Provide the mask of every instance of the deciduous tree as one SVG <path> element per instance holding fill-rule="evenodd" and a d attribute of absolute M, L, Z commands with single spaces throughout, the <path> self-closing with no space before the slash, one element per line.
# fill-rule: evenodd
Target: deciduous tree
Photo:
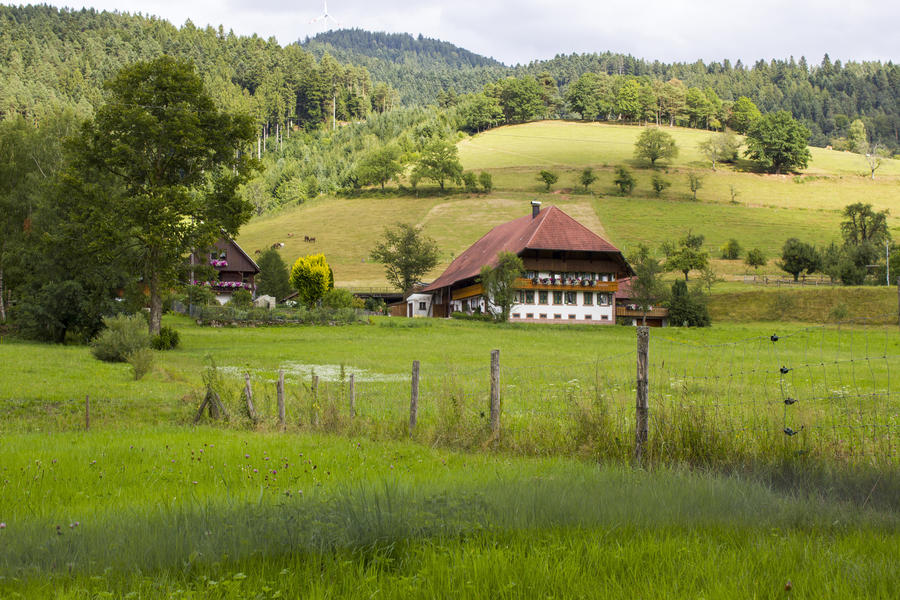
<path fill-rule="evenodd" d="M 256 166 L 254 160 L 244 150 L 255 136 L 251 118 L 219 112 L 191 63 L 165 56 L 148 62 L 139 62 L 122 70 L 107 84 L 108 102 L 99 108 L 94 121 L 85 125 L 78 140 L 70 181 L 74 189 L 82 191 L 112 182 L 108 194 L 103 194 L 105 218 L 115 221 L 140 254 L 141 272 L 149 293 L 151 335 L 159 333 L 163 292 L 176 282 L 184 257 L 194 248 L 206 246 L 224 232 L 232 237 L 251 216 L 252 206 L 235 192 Z"/>
<path fill-rule="evenodd" d="M 745 96 L 741 96 L 732 106 L 729 121 L 729 125 L 736 131 L 742 134 L 746 133 L 752 124 L 762 115 L 759 109 L 751 99 Z"/>
<path fill-rule="evenodd" d="M 767 259 L 764 253 L 758 248 L 749 249 L 745 259 L 745 264 L 753 268 L 757 271 L 759 267 L 767 264 Z"/>
<path fill-rule="evenodd" d="M 678 148 L 673 137 L 668 133 L 657 127 L 648 127 L 643 130 L 635 143 L 635 147 L 634 154 L 636 158 L 642 158 L 650 161 L 651 167 L 655 167 L 656 160 L 670 160 L 678 156 Z"/>
<path fill-rule="evenodd" d="M 809 274 L 816 272 L 821 268 L 821 258 L 813 245 L 802 242 L 796 238 L 789 238 L 783 246 L 781 260 L 778 264 L 779 268 L 789 273 L 793 276 L 794 281 L 798 281 L 800 275 L 804 273 Z"/>
<path fill-rule="evenodd" d="M 810 158 L 810 153 L 807 146 L 810 135 L 809 129 L 798 123 L 786 110 L 772 113 L 768 113 L 753 122 L 748 129 L 746 139 L 746 155 L 757 162 L 763 169 L 779 174 L 786 170 L 802 169 L 806 167 Z"/>
<path fill-rule="evenodd" d="M 591 185 L 596 182 L 597 178 L 598 178 L 591 167 L 586 167 L 582 172 L 580 176 L 579 180 L 582 186 L 584 186 L 585 190 L 589 190 Z"/>
<path fill-rule="evenodd" d="M 632 297 L 642 313 L 642 325 L 646 325 L 646 314 L 652 305 L 659 302 L 664 292 L 662 280 L 663 267 L 658 259 L 652 256 L 649 247 L 643 244 L 639 244 L 635 252 L 629 257 L 629 261 L 635 273 L 631 280 Z"/>
<path fill-rule="evenodd" d="M 403 169 L 400 159 L 400 149 L 392 144 L 369 151 L 361 160 L 357 170 L 360 184 L 364 185 L 377 184 L 384 190 L 385 185 L 389 180 L 397 178 Z"/>
<path fill-rule="evenodd" d="M 412 176 L 417 180 L 424 178 L 433 180 L 439 184 L 441 190 L 445 189 L 445 182 L 449 180 L 458 184 L 462 179 L 463 168 L 459 160 L 456 146 L 450 141 L 437 138 L 427 143 L 422 151 L 419 159 L 414 166 Z"/>
<path fill-rule="evenodd" d="M 371 259 L 384 264 L 387 281 L 405 294 L 410 292 L 415 284 L 438 264 L 439 250 L 436 242 L 411 224 L 399 223 L 385 229 L 382 239 L 370 253 Z"/>
<path fill-rule="evenodd" d="M 541 170 L 537 177 L 538 180 L 545 184 L 546 191 L 549 191 L 551 186 L 558 181 L 558 175 L 555 173 L 548 170 Z"/>
<path fill-rule="evenodd" d="M 516 281 L 524 272 L 524 265 L 520 257 L 511 252 L 500 252 L 497 256 L 497 264 L 494 268 L 486 264 L 482 267 L 480 277 L 486 298 L 490 304 L 500 309 L 498 320 L 504 322 L 508 320 L 511 307 L 515 303 Z"/>

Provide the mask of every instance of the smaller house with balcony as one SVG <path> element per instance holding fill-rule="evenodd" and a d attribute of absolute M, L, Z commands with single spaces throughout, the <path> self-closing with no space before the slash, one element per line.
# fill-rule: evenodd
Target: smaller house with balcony
<path fill-rule="evenodd" d="M 216 241 L 212 247 L 205 252 L 192 254 L 190 258 L 190 264 L 209 266 L 215 269 L 215 278 L 205 281 L 194 279 L 195 284 L 210 288 L 215 294 L 216 298 L 220 304 L 225 304 L 230 300 L 234 292 L 241 289 L 247 289 L 255 296 L 255 278 L 260 269 L 253 259 L 232 239 L 224 237 Z"/>
<path fill-rule="evenodd" d="M 618 249 L 555 206 L 541 210 L 539 202 L 532 202 L 532 214 L 497 226 L 456 258 L 440 277 L 420 291 L 433 296 L 429 308 L 433 317 L 449 317 L 454 312 L 499 312 L 488 302 L 479 279 L 482 265 L 495 266 L 499 252 L 512 252 L 521 258 L 526 272 L 517 282 L 516 301 L 510 310 L 510 322 L 527 322 L 615 324 L 616 319 L 615 296 L 618 289 L 618 281 L 633 274 L 632 269 Z"/>
<path fill-rule="evenodd" d="M 634 297 L 632 289 L 632 278 L 625 278 L 620 281 L 615 295 L 616 305 L 616 319 L 617 323 L 635 326 L 645 324 L 651 327 L 663 327 L 668 326 L 669 312 L 667 308 L 654 303 L 643 309 Z"/>

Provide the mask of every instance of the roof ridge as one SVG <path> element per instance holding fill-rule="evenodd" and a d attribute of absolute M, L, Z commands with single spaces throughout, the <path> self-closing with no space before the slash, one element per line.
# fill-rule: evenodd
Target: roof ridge
<path fill-rule="evenodd" d="M 555 205 L 550 205 L 543 211 L 539 211 L 538 215 L 534 216 L 533 219 L 541 219 L 538 223 L 534 228 L 531 235 L 525 243 L 523 249 L 528 247 L 539 231 L 545 220 L 547 215 L 554 209 L 559 210 Z"/>

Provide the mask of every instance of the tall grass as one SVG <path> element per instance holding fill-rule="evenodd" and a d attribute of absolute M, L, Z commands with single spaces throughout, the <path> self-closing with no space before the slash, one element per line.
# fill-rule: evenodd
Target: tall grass
<path fill-rule="evenodd" d="M 578 596 L 592 589 L 657 591 L 656 597 L 682 593 L 722 597 L 728 589 L 766 596 L 779 591 L 792 579 L 801 597 L 815 597 L 817 584 L 838 594 L 890 597 L 900 583 L 900 575 L 890 567 L 900 532 L 898 515 L 819 499 L 784 496 L 760 484 L 667 468 L 641 470 L 558 459 L 495 459 L 483 454 L 459 455 L 406 442 L 377 444 L 326 436 L 279 436 L 201 429 L 194 432 L 166 429 L 129 435 L 69 434 L 50 436 L 6 435 L 0 517 L 7 526 L 0 531 L 0 596 L 89 598 L 108 593 L 121 598 L 132 592 L 142 597 L 271 597 L 279 589 L 282 596 L 369 595 L 379 588 L 390 597 L 494 593 L 513 596 L 535 595 L 574 577 L 557 592 Z M 851 578 L 822 565 L 836 558 L 857 574 Z M 277 476 L 254 474 L 251 467 L 279 467 Z"/>

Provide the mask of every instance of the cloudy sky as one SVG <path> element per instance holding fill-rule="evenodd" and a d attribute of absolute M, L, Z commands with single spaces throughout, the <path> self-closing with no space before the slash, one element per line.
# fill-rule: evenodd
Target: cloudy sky
<path fill-rule="evenodd" d="M 644 0 L 640 2 L 604 2 L 597 0 L 417 0 L 328 0 L 328 9 L 343 27 L 418 34 L 441 39 L 510 64 L 551 57 L 558 53 L 614 51 L 667 62 L 678 61 L 741 59 L 746 63 L 762 59 L 806 56 L 811 63 L 818 63 L 827 51 L 833 60 L 899 60 L 900 40 L 896 27 L 900 20 L 900 2 L 863 0 L 759 0 L 748 2 L 665 0 Z M 274 36 L 284 45 L 325 30 L 321 23 L 310 24 L 310 20 L 323 13 L 323 0 L 115 0 L 95 0 L 84 6 L 161 16 L 179 26 L 189 19 L 197 26 L 221 25 L 240 34 L 256 33 L 264 37 Z M 81 8 L 76 2 L 60 5 Z"/>

